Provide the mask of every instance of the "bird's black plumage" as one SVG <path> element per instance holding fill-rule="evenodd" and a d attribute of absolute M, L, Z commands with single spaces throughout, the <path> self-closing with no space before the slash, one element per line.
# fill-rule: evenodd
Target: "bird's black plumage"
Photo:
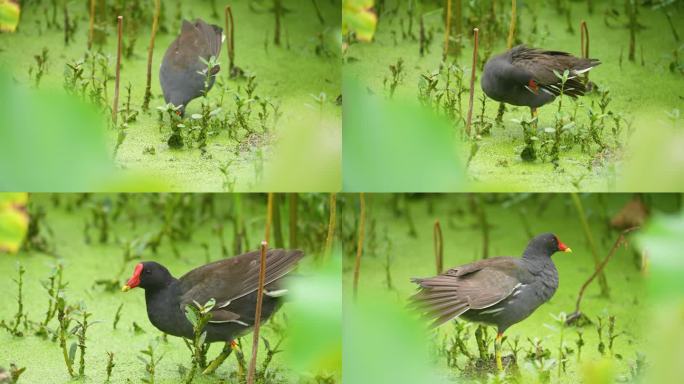
<path fill-rule="evenodd" d="M 179 112 L 183 115 L 188 103 L 192 100 L 203 95 L 205 88 L 205 77 L 200 73 L 207 69 L 207 65 L 203 63 L 200 57 L 207 61 L 212 57 L 218 57 L 222 43 L 222 29 L 215 25 L 208 24 L 200 19 L 191 22 L 183 20 L 180 34 L 169 46 L 164 56 L 160 69 L 160 81 L 164 96 L 166 102 L 181 107 Z M 211 89 L 215 81 L 214 77 L 220 70 L 220 66 L 216 66 L 212 69 L 207 90 Z"/>

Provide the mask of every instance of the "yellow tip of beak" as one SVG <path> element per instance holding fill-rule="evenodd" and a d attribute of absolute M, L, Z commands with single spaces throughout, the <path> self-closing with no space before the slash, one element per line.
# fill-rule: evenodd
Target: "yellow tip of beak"
<path fill-rule="evenodd" d="M 571 248 L 567 248 L 563 251 L 566 253 L 572 253 L 572 249 Z"/>
<path fill-rule="evenodd" d="M 126 292 L 130 290 L 132 288 L 127 285 L 124 285 L 121 290 L 122 292 Z"/>

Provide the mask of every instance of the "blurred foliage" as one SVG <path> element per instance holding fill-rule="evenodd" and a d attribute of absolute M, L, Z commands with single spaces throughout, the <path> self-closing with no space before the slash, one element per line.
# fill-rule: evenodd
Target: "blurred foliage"
<path fill-rule="evenodd" d="M 350 33 L 354 33 L 357 40 L 364 41 L 372 41 L 377 24 L 377 15 L 373 12 L 374 0 L 343 0 L 342 32 L 345 36 Z"/>
<path fill-rule="evenodd" d="M 426 109 L 411 103 L 384 101 L 375 96 L 370 96 L 354 81 L 346 79 L 344 83 L 345 103 L 343 121 L 343 190 L 350 192 L 362 191 L 369 192 L 384 192 L 403 191 L 426 192 L 456 191 L 464 189 L 464 170 L 458 155 L 458 148 L 455 133 L 448 122 Z"/>
<path fill-rule="evenodd" d="M 0 73 L 0 100 L 5 100 L 0 105 L 0 190 L 27 191 L 91 191 L 114 190 L 164 190 L 163 185 L 151 178 L 124 176 L 115 166 L 111 159 L 106 146 L 104 122 L 96 110 L 73 97 L 62 93 L 29 90 L 15 84 L 7 73 Z"/>
<path fill-rule="evenodd" d="M 291 297 L 288 309 L 289 316 L 287 345 L 285 353 L 294 370 L 331 374 L 340 379 L 342 367 L 342 337 L 341 333 L 342 325 L 342 287 L 340 279 L 341 271 L 341 257 L 338 251 L 329 262 L 304 279 L 293 278 L 289 286 Z"/>
<path fill-rule="evenodd" d="M 23 241 L 28 229 L 29 217 L 25 210 L 26 205 L 28 201 L 28 193 L 0 193 L 0 252 L 16 253 L 19 249 Z"/>
<path fill-rule="evenodd" d="M 650 261 L 649 266 L 650 273 L 649 284 L 651 298 L 658 300 L 676 299 L 681 300 L 684 296 L 684 285 L 681 281 L 681 277 L 684 273 L 684 259 L 681 254 L 681 250 L 684 249 L 684 213 L 677 215 L 657 215 L 647 225 L 643 232 L 638 236 L 637 240 L 643 252 L 645 252 Z"/>
<path fill-rule="evenodd" d="M 306 192 L 334 192 L 340 189 L 341 172 L 340 157 L 342 143 L 339 130 L 339 122 L 325 119 L 321 116 L 310 112 L 303 112 L 296 123 L 287 127 L 287 135 L 281 136 L 273 151 L 273 156 L 264 166 L 264 179 L 251 188 L 251 191 Z"/>
<path fill-rule="evenodd" d="M 15 32 L 19 22 L 20 18 L 20 6 L 17 1 L 7 0 L 0 0 L 0 32 Z"/>
<path fill-rule="evenodd" d="M 637 242 L 650 259 L 649 291 L 651 302 L 649 328 L 651 332 L 649 336 L 650 341 L 648 361 L 644 363 L 644 358 L 638 359 L 633 368 L 633 376 L 640 376 L 646 363 L 649 367 L 647 376 L 642 382 L 665 383 L 679 383 L 684 375 L 684 367 L 681 363 L 684 359 L 684 286 L 681 281 L 681 277 L 684 272 L 684 260 L 681 255 L 684 244 L 684 212 L 677 215 L 665 215 L 655 216 L 638 237 Z"/>
<path fill-rule="evenodd" d="M 389 302 L 383 298 L 365 294 L 357 303 L 345 303 L 344 312 L 344 339 L 343 374 L 345 383 L 391 383 L 395 384 L 436 383 L 442 382 L 434 375 L 430 360 L 427 340 L 428 336 L 423 325 L 418 319 L 407 312 L 400 304 Z"/>

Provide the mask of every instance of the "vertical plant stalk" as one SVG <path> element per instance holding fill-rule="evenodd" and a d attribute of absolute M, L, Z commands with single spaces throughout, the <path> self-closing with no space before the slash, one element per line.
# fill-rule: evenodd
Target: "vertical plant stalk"
<path fill-rule="evenodd" d="M 274 242 L 275 248 L 284 248 L 284 244 L 283 240 L 280 209 L 281 195 L 274 195 L 273 207 L 272 220 L 273 229 L 274 233 Z"/>
<path fill-rule="evenodd" d="M 257 299 L 253 335 L 252 350 L 252 354 L 248 371 L 247 382 L 249 384 L 253 384 L 254 382 L 256 366 L 257 355 L 259 340 L 259 335 L 263 297 L 264 284 L 265 280 L 266 262 L 266 253 L 268 245 L 267 241 L 262 241 L 261 245 L 260 264 L 259 282 L 257 294 Z"/>
<path fill-rule="evenodd" d="M 587 25 L 586 21 L 582 20 L 580 25 L 581 39 L 581 54 L 583 58 L 589 58 L 589 34 Z M 589 76 L 590 71 L 586 71 L 584 75 L 585 82 L 588 82 Z"/>
<path fill-rule="evenodd" d="M 147 68 L 146 86 L 143 105 L 142 108 L 145 111 L 149 109 L 149 104 L 151 96 L 151 80 L 152 62 L 154 49 L 155 39 L 158 27 L 158 22 L 160 11 L 160 0 L 155 0 L 155 9 L 153 19 L 152 31 L 149 45 L 148 49 Z"/>
<path fill-rule="evenodd" d="M 89 27 L 88 41 L 87 46 L 87 47 L 89 51 L 92 47 L 94 31 L 95 12 L 96 4 L 96 0 L 90 0 L 90 6 Z"/>
<path fill-rule="evenodd" d="M 365 232 L 365 217 L 366 213 L 365 196 L 363 192 L 359 194 L 360 208 L 359 227 L 358 238 L 355 262 L 353 280 L 353 297 L 356 301 L 358 294 L 358 284 L 360 271 L 361 257 L 363 252 L 363 248 Z"/>
<path fill-rule="evenodd" d="M 67 2 L 65 2 L 63 6 L 64 18 L 63 17 L 64 23 L 64 42 L 65 46 L 68 46 L 69 42 L 70 32 L 70 26 L 69 15 L 68 11 Z"/>
<path fill-rule="evenodd" d="M 612 258 L 621 245 L 626 242 L 625 237 L 629 233 L 639 229 L 641 227 L 632 227 L 622 231 L 610 250 L 608 254 L 604 259 L 597 267 L 593 273 L 584 283 L 581 287 L 577 298 L 574 313 L 568 315 L 566 322 L 569 324 L 581 316 L 580 305 L 586 289 L 597 276 L 603 273 L 603 270 L 607 264 Z"/>
<path fill-rule="evenodd" d="M 293 249 L 297 249 L 297 223 L 298 201 L 298 195 L 295 193 L 291 193 L 289 196 L 289 247 Z"/>
<path fill-rule="evenodd" d="M 509 30 L 507 40 L 507 49 L 511 49 L 513 45 L 515 38 L 516 20 L 517 14 L 516 16 L 517 10 L 516 0 L 512 0 L 511 2 L 512 6 L 511 11 L 511 20 L 509 26 Z"/>
<path fill-rule="evenodd" d="M 443 270 L 443 237 L 440 222 L 439 220 L 436 220 L 434 224 L 433 233 L 433 241 L 435 254 L 436 272 L 437 274 L 441 274 Z"/>
<path fill-rule="evenodd" d="M 324 252 L 324 258 L 327 258 L 330 254 L 332 247 L 336 221 L 336 193 L 331 193 L 329 199 L 329 220 Z"/>
<path fill-rule="evenodd" d="M 446 62 L 449 46 L 450 39 L 451 9 L 451 0 L 447 0 L 445 20 L 445 32 L 443 52 L 442 59 L 443 62 Z"/>
<path fill-rule="evenodd" d="M 601 295 L 605 297 L 609 297 L 609 289 L 605 275 L 602 271 L 599 271 L 600 264 L 597 247 L 595 243 L 581 202 L 576 193 L 572 193 L 571 197 L 578 214 L 584 233 L 590 247 L 594 261 L 595 267 L 599 274 L 599 283 L 601 290 Z"/>
<path fill-rule="evenodd" d="M 279 47 L 281 43 L 281 15 L 283 11 L 282 0 L 274 0 L 274 6 L 273 11 L 275 15 L 275 23 L 274 40 L 274 44 Z"/>
<path fill-rule="evenodd" d="M 112 111 L 112 116 L 115 127 L 117 123 L 118 107 L 119 98 L 120 76 L 121 55 L 122 41 L 122 31 L 123 17 L 118 15 L 117 19 L 118 27 L 117 31 L 118 33 L 117 54 L 117 58 L 115 74 L 116 74 L 115 81 L 115 88 L 113 104 Z"/>
<path fill-rule="evenodd" d="M 226 5 L 224 13 L 225 13 L 225 29 L 228 34 L 226 38 L 226 49 L 228 57 L 229 63 L 229 73 L 232 73 L 234 66 L 234 59 L 235 55 L 234 48 L 234 21 L 231 7 L 230 5 Z"/>
<path fill-rule="evenodd" d="M 473 58 L 472 63 L 470 83 L 469 96 L 469 104 L 467 118 L 466 131 L 466 135 L 470 137 L 472 121 L 472 113 L 474 101 L 474 86 L 476 73 L 476 69 L 478 56 L 479 34 L 479 30 L 478 27 L 473 29 L 474 37 Z"/>
<path fill-rule="evenodd" d="M 321 24 L 324 25 L 325 23 L 325 21 L 319 6 L 317 0 L 312 0 L 313 5 L 318 19 Z"/>
<path fill-rule="evenodd" d="M 478 202 L 477 206 L 478 210 L 478 220 L 479 220 L 482 233 L 482 247 L 483 253 L 482 258 L 484 259 L 488 258 L 489 254 L 489 226 L 486 215 L 484 204 L 480 196 L 478 196 Z"/>
<path fill-rule="evenodd" d="M 455 0 L 455 13 L 454 15 L 455 27 L 454 27 L 456 35 L 458 39 L 457 54 L 460 54 L 461 45 L 462 37 L 462 0 Z"/>
<path fill-rule="evenodd" d="M 268 193 L 267 202 L 267 209 L 266 216 L 265 231 L 264 238 L 266 242 L 270 242 L 270 236 L 272 219 L 273 215 L 274 195 L 273 193 Z"/>
<path fill-rule="evenodd" d="M 629 20 L 629 28 L 630 36 L 629 45 L 628 60 L 634 62 L 635 60 L 635 47 L 636 31 L 638 26 L 637 17 L 637 7 L 634 0 L 626 0 Z"/>

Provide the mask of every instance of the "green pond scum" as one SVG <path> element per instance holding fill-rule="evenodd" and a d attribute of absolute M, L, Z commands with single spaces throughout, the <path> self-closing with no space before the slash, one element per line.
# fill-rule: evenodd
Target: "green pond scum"
<path fill-rule="evenodd" d="M 684 0 L 0 0 L 0 384 L 88 383 L 205 384 L 681 384 L 684 371 L 684 45 Z"/>

